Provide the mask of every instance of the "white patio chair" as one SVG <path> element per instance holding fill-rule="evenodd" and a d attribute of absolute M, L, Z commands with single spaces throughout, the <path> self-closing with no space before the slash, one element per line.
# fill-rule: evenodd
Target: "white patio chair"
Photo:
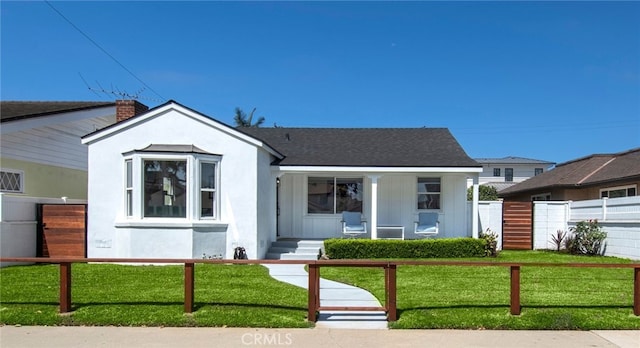
<path fill-rule="evenodd" d="M 414 232 L 417 236 L 424 237 L 429 237 L 437 235 L 439 231 L 438 213 L 432 212 L 423 212 L 418 214 L 418 221 L 415 221 L 414 226 Z"/>
<path fill-rule="evenodd" d="M 366 221 L 361 218 L 361 213 L 357 212 L 342 212 L 342 233 L 347 236 L 353 237 L 367 233 Z"/>

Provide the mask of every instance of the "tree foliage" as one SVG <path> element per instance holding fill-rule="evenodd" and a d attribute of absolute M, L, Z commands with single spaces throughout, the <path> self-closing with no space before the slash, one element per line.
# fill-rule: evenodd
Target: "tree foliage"
<path fill-rule="evenodd" d="M 479 188 L 479 200 L 484 201 L 491 201 L 498 200 L 498 193 L 496 188 L 492 186 L 486 185 L 480 185 Z M 469 187 L 467 191 L 467 200 L 471 201 L 473 198 L 473 187 Z"/>
<path fill-rule="evenodd" d="M 237 127 L 259 127 L 265 122 L 265 118 L 261 116 L 257 119 L 255 123 L 253 123 L 253 118 L 256 108 L 253 109 L 248 116 L 240 107 L 236 107 L 235 112 L 234 121 Z"/>

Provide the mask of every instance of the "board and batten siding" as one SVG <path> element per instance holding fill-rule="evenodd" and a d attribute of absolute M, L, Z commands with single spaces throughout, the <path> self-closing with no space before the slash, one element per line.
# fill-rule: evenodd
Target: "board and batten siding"
<path fill-rule="evenodd" d="M 416 185 L 418 177 L 441 177 L 441 208 L 439 212 L 440 224 L 440 233 L 437 237 L 466 237 L 471 235 L 467 225 L 466 194 L 466 176 L 453 174 L 382 174 L 378 180 L 378 225 L 401 225 L 405 227 L 405 238 L 413 239 L 414 222 L 417 218 L 417 196 Z M 307 214 L 307 189 L 306 184 L 308 176 L 332 177 L 362 177 L 364 189 L 363 202 L 363 214 L 368 223 L 368 230 L 367 237 L 371 238 L 371 179 L 365 174 L 326 173 L 302 174 L 287 173 L 281 176 L 279 229 L 280 237 L 305 238 L 341 238 L 341 214 Z"/>

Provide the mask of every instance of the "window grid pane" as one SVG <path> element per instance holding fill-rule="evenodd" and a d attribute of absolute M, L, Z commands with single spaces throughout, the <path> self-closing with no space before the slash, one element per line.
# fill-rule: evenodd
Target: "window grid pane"
<path fill-rule="evenodd" d="M 200 197 L 201 209 L 201 217 L 205 217 L 214 218 L 216 217 L 216 194 L 214 190 L 206 190 L 202 189 Z"/>
<path fill-rule="evenodd" d="M 363 190 L 363 186 L 362 179 L 336 179 L 336 213 L 342 213 L 343 211 L 354 212 L 362 212 L 363 203 L 362 205 L 363 198 L 362 196 Z"/>
<path fill-rule="evenodd" d="M 200 166 L 200 217 L 209 218 L 215 218 L 217 209 L 216 208 L 217 197 L 216 196 L 216 163 L 203 162 Z"/>
<path fill-rule="evenodd" d="M 440 208 L 441 178 L 418 178 L 417 185 L 417 209 L 422 210 L 439 210 Z"/>
<path fill-rule="evenodd" d="M 145 208 L 144 213 L 144 217 L 186 217 L 186 161 L 156 160 L 144 160 L 144 204 Z"/>
<path fill-rule="evenodd" d="M 1 191 L 22 193 L 22 173 L 5 171 L 0 171 L 0 189 Z"/>
<path fill-rule="evenodd" d="M 510 182 L 514 181 L 513 180 L 513 168 L 505 168 L 505 181 Z"/>
<path fill-rule="evenodd" d="M 334 214 L 334 178 L 320 178 L 308 177 L 308 214 Z"/>
<path fill-rule="evenodd" d="M 126 188 L 125 186 L 126 206 L 125 208 L 126 212 L 126 216 L 133 216 L 133 182 L 132 175 L 133 177 L 132 166 L 132 160 L 126 160 L 125 163 Z"/>

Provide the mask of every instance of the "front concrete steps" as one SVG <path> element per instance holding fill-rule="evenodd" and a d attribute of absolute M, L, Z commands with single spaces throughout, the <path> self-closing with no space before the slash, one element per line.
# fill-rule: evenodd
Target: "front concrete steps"
<path fill-rule="evenodd" d="M 273 242 L 267 253 L 266 258 L 269 259 L 292 260 L 317 260 L 322 255 L 324 248 L 324 240 L 304 240 L 284 239 Z"/>

